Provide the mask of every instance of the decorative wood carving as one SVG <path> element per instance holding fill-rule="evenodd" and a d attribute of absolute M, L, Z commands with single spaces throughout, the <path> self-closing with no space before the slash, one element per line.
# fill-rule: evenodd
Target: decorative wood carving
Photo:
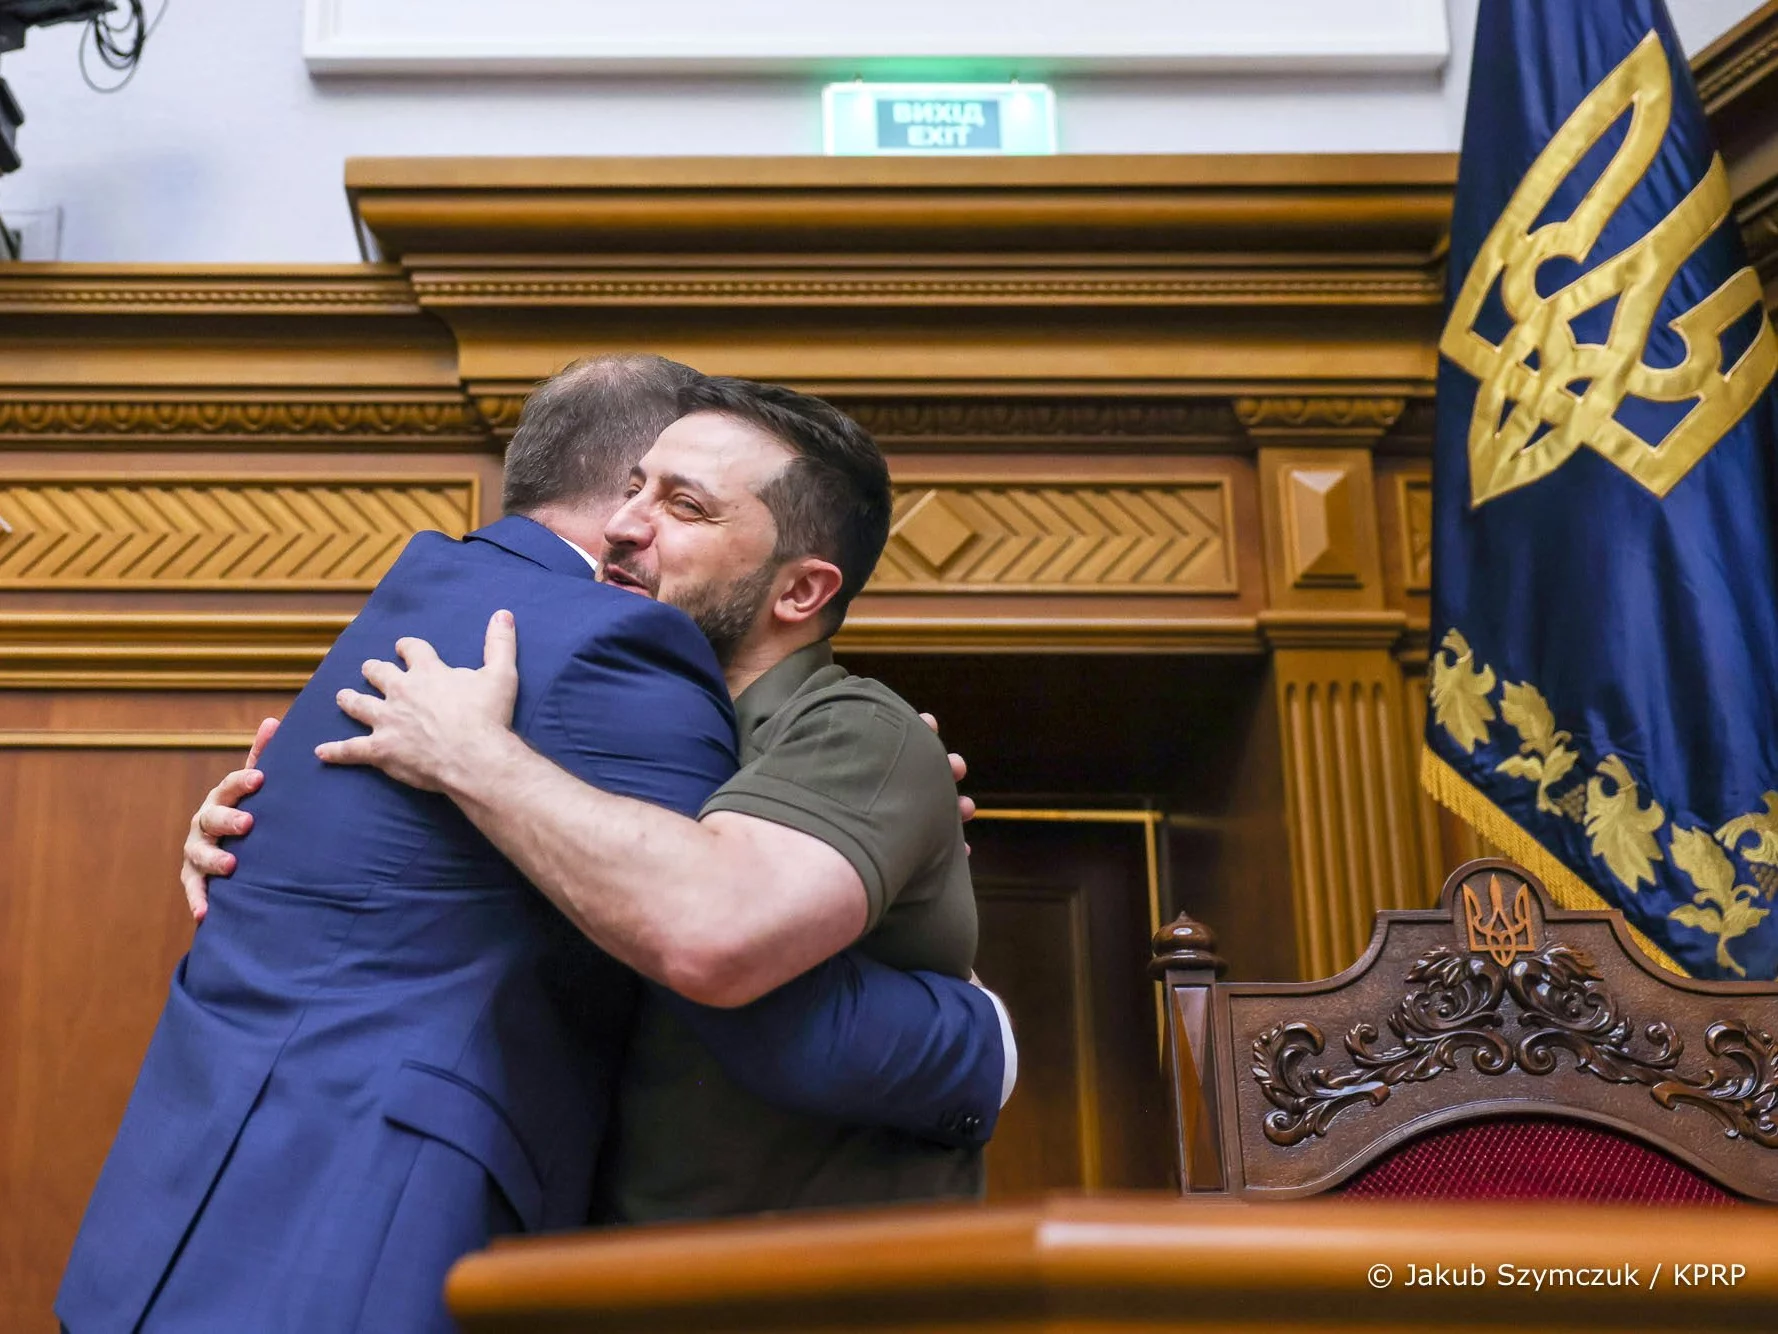
<path fill-rule="evenodd" d="M 18 447 L 127 446 L 141 448 L 180 443 L 256 448 L 364 446 L 383 448 L 413 447 L 486 449 L 489 429 L 462 395 L 448 394 L 425 397 L 346 399 L 256 399 L 168 396 L 151 399 L 0 398 L 0 444 Z"/>
<path fill-rule="evenodd" d="M 954 592 L 958 591 L 1115 593 L 1138 592 L 1232 593 L 1238 590 L 1228 484 L 1212 479 L 1164 486 L 1018 485 L 963 485 L 915 486 L 898 489 L 890 539 L 870 585 L 873 592 Z"/>
<path fill-rule="evenodd" d="M 1423 475 L 1402 475 L 1397 478 L 1399 523 L 1403 570 L 1406 592 L 1413 594 L 1429 594 L 1431 590 L 1432 502 L 1430 473 Z"/>
<path fill-rule="evenodd" d="M 1269 444 L 1258 451 L 1270 599 L 1277 612 L 1345 614 L 1377 611 L 1383 607 L 1382 575 L 1373 477 L 1369 451 L 1350 448 L 1284 448 Z"/>
<path fill-rule="evenodd" d="M 1369 936 L 1375 911 L 1418 903 L 1423 892 L 1408 741 L 1403 732 L 1402 675 L 1392 656 L 1384 648 L 1280 648 L 1273 655 L 1285 760 L 1285 781 L 1295 917 L 1303 977 L 1329 977 L 1357 957 Z"/>
<path fill-rule="evenodd" d="M 1405 976 L 1406 991 L 1386 1021 L 1391 1037 L 1384 1040 L 1372 1022 L 1357 1023 L 1344 1035 L 1346 1069 L 1320 1062 L 1327 1045 L 1320 1027 L 1299 1020 L 1269 1028 L 1252 1041 L 1253 1077 L 1275 1109 L 1263 1120 L 1266 1139 L 1285 1148 L 1326 1130 L 1340 1112 L 1381 1105 L 1399 1083 L 1430 1081 L 1465 1064 L 1479 1075 L 1498 1076 L 1515 1069 L 1536 1077 L 1550 1076 L 1571 1057 L 1572 1069 L 1615 1084 L 1639 1084 L 1661 1108 L 1697 1107 L 1718 1120 L 1725 1135 L 1778 1149 L 1778 1050 L 1770 1034 L 1736 1018 L 1711 1023 L 1702 1036 L 1712 1063 L 1683 1072 L 1686 1042 L 1671 1023 L 1654 1016 L 1639 1031 L 1586 952 L 1556 943 L 1503 964 L 1485 955 L 1442 944 L 1416 960 Z"/>
<path fill-rule="evenodd" d="M 368 265 L 316 267 L 292 273 L 259 270 L 69 264 L 37 264 L 0 273 L 0 308 L 9 314 L 198 315 L 415 315 L 419 309 L 411 286 L 397 265 Z"/>
<path fill-rule="evenodd" d="M 1534 878 L 1511 862 L 1493 858 L 1466 863 L 1447 879 L 1437 908 L 1382 913 L 1366 953 L 1338 977 L 1316 982 L 1218 984 L 1211 992 L 1212 1021 L 1200 1031 L 1176 1023 L 1169 1041 L 1191 1045 L 1189 1059 L 1217 1089 L 1222 1164 L 1231 1190 L 1289 1198 L 1329 1189 L 1421 1133 L 1439 1126 L 1522 1113 L 1584 1120 L 1642 1138 L 1735 1190 L 1759 1199 L 1778 1200 L 1778 984 L 1703 983 L 1666 974 L 1636 949 L 1621 913 L 1557 911 Z M 1191 993 L 1194 985 L 1169 973 L 1169 986 Z"/>
<path fill-rule="evenodd" d="M 1235 399 L 1235 413 L 1246 430 L 1257 442 L 1295 444 L 1317 442 L 1341 445 L 1371 443 L 1399 419 L 1406 403 L 1403 398 L 1299 397 Z"/>
<path fill-rule="evenodd" d="M 1228 399 L 1221 398 L 1130 398 L 1122 395 L 1081 398 L 992 395 L 943 397 L 861 396 L 854 391 L 825 389 L 826 396 L 853 416 L 883 445 L 900 450 L 964 445 L 971 449 L 1062 445 L 1072 450 L 1104 445 L 1120 448 L 1145 445 L 1167 450 L 1196 446 L 1241 453 L 1249 448 Z M 529 386 L 501 392 L 477 392 L 473 399 L 477 412 L 500 439 L 511 438 Z"/>
<path fill-rule="evenodd" d="M 1294 273 L 1235 268 L 1181 273 L 1158 268 L 974 267 L 966 271 L 862 267 L 840 264 L 818 270 L 744 267 L 709 270 L 619 268 L 614 270 L 578 269 L 571 273 L 481 271 L 470 274 L 416 270 L 412 289 L 428 308 L 495 307 L 768 306 L 1010 306 L 1097 305 L 1246 306 L 1266 304 L 1436 305 L 1442 298 L 1442 284 L 1435 272 L 1379 269 Z"/>
<path fill-rule="evenodd" d="M 1295 588 L 1336 587 L 1355 588 L 1361 586 L 1354 506 L 1358 503 L 1349 470 L 1339 467 L 1285 466 L 1278 475 L 1289 576 Z"/>
<path fill-rule="evenodd" d="M 68 476 L 10 479 L 0 483 L 0 516 L 11 530 L 0 534 L 0 589 L 163 590 L 369 590 L 412 535 L 425 528 L 460 534 L 475 526 L 478 504 L 476 479 L 303 479 Z"/>

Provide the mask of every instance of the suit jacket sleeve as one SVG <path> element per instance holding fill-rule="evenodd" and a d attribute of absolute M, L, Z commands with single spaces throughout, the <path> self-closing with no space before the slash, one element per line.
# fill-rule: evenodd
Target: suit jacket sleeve
<path fill-rule="evenodd" d="M 559 673 L 519 728 L 532 746 L 581 779 L 608 792 L 654 803 L 693 817 L 715 788 L 732 775 L 737 765 L 732 708 L 709 646 L 690 621 L 673 609 L 625 594 L 636 606 L 619 608 Z"/>
<path fill-rule="evenodd" d="M 783 1107 L 853 1124 L 885 1126 L 955 1143 L 984 1143 L 997 1117 L 1004 1059 L 997 1014 L 983 992 L 963 981 L 934 974 L 903 973 L 850 950 L 744 1008 L 721 1010 L 697 1006 L 662 989 L 731 1079 L 758 1097 Z M 638 598 L 584 647 L 553 683 L 522 727 L 531 744 L 587 783 L 693 815 L 736 768 L 732 712 L 706 642 L 680 613 Z"/>
<path fill-rule="evenodd" d="M 737 1085 L 780 1107 L 851 1124 L 883 1126 L 958 1145 L 987 1143 L 999 1113 L 1005 1059 L 998 1014 L 985 992 L 967 982 L 932 972 L 903 972 L 875 961 L 854 947 L 745 1007 L 712 1010 L 666 992 L 671 1004 Z"/>

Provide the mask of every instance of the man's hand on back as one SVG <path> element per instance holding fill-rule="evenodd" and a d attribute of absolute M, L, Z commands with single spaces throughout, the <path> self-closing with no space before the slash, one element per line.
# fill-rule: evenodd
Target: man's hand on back
<path fill-rule="evenodd" d="M 961 785 L 967 774 L 967 765 L 962 755 L 951 751 L 947 756 L 955 784 Z M 960 794 L 958 801 L 960 820 L 966 823 L 975 817 L 977 809 L 976 804 L 972 798 Z M 938 722 L 932 713 L 920 713 L 919 716 L 936 735 L 940 734 Z M 966 842 L 965 848 L 966 856 L 969 851 L 969 846 Z"/>
<path fill-rule="evenodd" d="M 256 768 L 258 759 L 279 726 L 279 719 L 267 718 L 261 721 L 242 768 L 227 775 L 206 797 L 192 819 L 184 845 L 180 879 L 194 920 L 201 923 L 207 914 L 207 884 L 210 876 L 226 876 L 233 872 L 237 859 L 219 847 L 220 838 L 245 834 L 252 826 L 252 814 L 235 809 L 246 796 L 259 789 L 264 774 Z"/>
<path fill-rule="evenodd" d="M 404 637 L 395 648 L 407 669 L 383 660 L 367 660 L 363 669 L 366 680 L 381 693 L 381 697 L 349 689 L 339 691 L 336 702 L 345 714 L 370 728 L 370 734 L 317 745 L 315 754 L 327 763 L 374 766 L 399 781 L 426 791 L 444 791 L 476 764 L 490 738 L 500 738 L 509 731 L 518 689 L 516 628 L 510 612 L 499 611 L 490 620 L 485 641 L 484 666 L 474 669 L 448 667 L 426 640 Z"/>

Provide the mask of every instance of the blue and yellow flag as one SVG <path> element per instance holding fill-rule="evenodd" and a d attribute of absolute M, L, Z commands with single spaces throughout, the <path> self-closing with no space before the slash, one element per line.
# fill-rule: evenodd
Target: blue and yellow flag
<path fill-rule="evenodd" d="M 1660 0 L 1486 0 L 1480 10 L 1450 249 L 1447 322 L 1440 343 L 1435 467 L 1430 699 L 1423 776 L 1434 795 L 1538 874 L 1568 906 L 1617 906 L 1666 962 L 1698 977 L 1778 977 L 1778 464 L 1772 384 L 1778 347 L 1731 214 L 1731 195 L 1681 48 Z"/>

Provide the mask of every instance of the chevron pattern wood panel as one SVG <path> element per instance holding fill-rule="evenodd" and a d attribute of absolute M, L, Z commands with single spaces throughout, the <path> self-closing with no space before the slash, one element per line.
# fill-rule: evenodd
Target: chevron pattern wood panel
<path fill-rule="evenodd" d="M 1163 485 L 1023 485 L 949 484 L 897 488 L 891 537 L 870 586 L 878 592 L 1202 593 L 1220 594 L 1238 591 L 1228 486 L 1221 478 Z"/>
<path fill-rule="evenodd" d="M 0 590 L 363 590 L 375 584 L 414 532 L 429 528 L 460 535 L 474 525 L 478 506 L 476 479 L 116 478 L 0 479 Z"/>

